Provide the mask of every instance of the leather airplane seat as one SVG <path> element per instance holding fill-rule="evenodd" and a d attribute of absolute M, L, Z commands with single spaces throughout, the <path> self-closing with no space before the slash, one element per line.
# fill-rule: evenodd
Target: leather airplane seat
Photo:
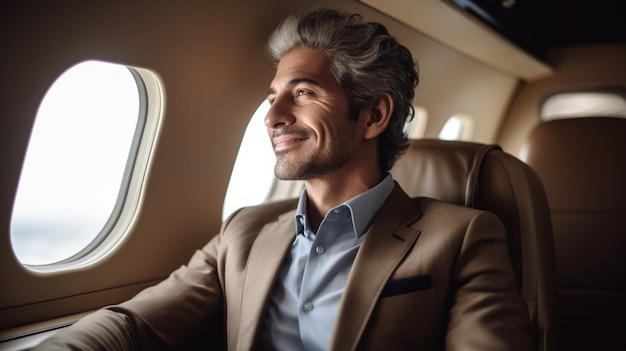
<path fill-rule="evenodd" d="M 396 163 L 391 172 L 400 185 L 412 196 L 425 196 L 465 206 L 493 212 L 500 217 L 506 227 L 511 257 L 518 284 L 519 292 L 527 303 L 530 318 L 534 326 L 539 350 L 556 350 L 555 312 L 555 282 L 553 242 L 551 220 L 545 193 L 541 181 L 530 167 L 510 154 L 503 152 L 499 146 L 459 141 L 429 140 L 413 140 L 408 150 Z"/>
<path fill-rule="evenodd" d="M 555 244 L 558 297 L 558 308 L 562 350 L 626 350 L 626 119 L 607 117 L 584 117 L 549 121 L 537 125 L 531 132 L 522 150 L 523 158 L 538 174 L 545 186 L 552 218 Z"/>

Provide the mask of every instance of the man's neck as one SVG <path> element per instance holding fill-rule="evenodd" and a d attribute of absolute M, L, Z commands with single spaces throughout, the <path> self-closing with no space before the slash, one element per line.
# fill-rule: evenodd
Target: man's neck
<path fill-rule="evenodd" d="M 361 172 L 343 175 L 335 174 L 331 174 L 317 178 L 305 181 L 308 201 L 308 214 L 309 224 L 314 231 L 316 231 L 327 212 L 339 205 L 372 188 L 382 180 L 384 176 L 380 171 L 368 172 L 363 171 Z"/>

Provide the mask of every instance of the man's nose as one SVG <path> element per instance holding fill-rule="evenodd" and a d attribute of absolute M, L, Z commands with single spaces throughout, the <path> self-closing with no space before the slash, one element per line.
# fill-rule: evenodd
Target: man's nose
<path fill-rule="evenodd" d="M 295 122 L 296 119 L 291 108 L 288 99 L 283 97 L 279 98 L 277 97 L 273 102 L 264 120 L 265 125 L 269 129 L 275 129 L 291 125 Z"/>

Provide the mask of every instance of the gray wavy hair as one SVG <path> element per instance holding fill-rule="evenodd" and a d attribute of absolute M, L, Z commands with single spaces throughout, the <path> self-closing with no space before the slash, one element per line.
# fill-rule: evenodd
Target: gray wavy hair
<path fill-rule="evenodd" d="M 288 17 L 280 24 L 270 37 L 266 49 L 268 56 L 277 64 L 286 53 L 298 46 L 304 46 L 325 53 L 332 61 L 331 72 L 337 81 L 347 93 L 351 117 L 356 119 L 361 109 L 373 99 L 386 92 L 393 98 L 395 108 L 389 125 L 379 138 L 379 167 L 384 172 L 390 170 L 396 160 L 409 146 L 409 141 L 404 129 L 405 123 L 413 118 L 414 114 L 413 106 L 414 90 L 419 80 L 417 67 L 409 50 L 397 41 L 382 24 L 374 22 L 364 22 L 361 16 L 327 9 L 315 9 L 301 15 Z"/>

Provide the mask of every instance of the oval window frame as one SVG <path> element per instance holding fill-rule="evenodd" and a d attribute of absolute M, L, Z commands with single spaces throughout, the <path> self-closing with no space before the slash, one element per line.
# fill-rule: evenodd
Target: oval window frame
<path fill-rule="evenodd" d="M 59 78 L 69 70 L 76 66 L 86 62 L 97 62 L 123 66 L 127 68 L 135 81 L 137 88 L 139 103 L 138 117 L 117 196 L 110 215 L 100 230 L 87 245 L 68 257 L 51 263 L 39 264 L 22 263 L 16 254 L 17 261 L 30 271 L 38 273 L 49 273 L 81 268 L 92 264 L 114 251 L 129 233 L 140 211 L 143 190 L 147 182 L 147 177 L 163 120 L 165 103 L 165 92 L 159 76 L 151 70 L 119 63 L 96 60 L 85 60 L 71 65 Z M 13 246 L 13 238 L 11 238 L 12 249 L 15 250 Z M 13 212 L 10 219 L 13 224 Z"/>

